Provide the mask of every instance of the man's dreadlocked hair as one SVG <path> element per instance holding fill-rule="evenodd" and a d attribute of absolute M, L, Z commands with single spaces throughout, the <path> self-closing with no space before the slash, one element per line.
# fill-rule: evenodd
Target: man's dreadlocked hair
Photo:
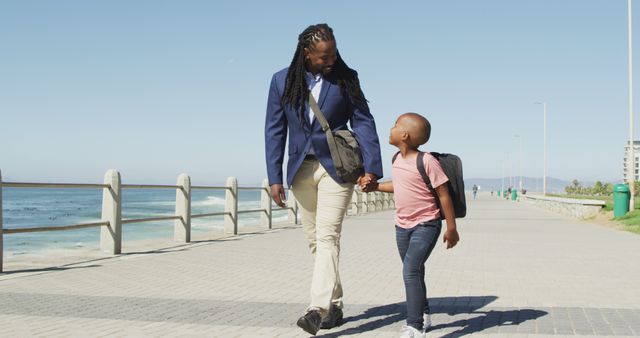
<path fill-rule="evenodd" d="M 305 103 L 308 99 L 309 92 L 308 85 L 306 81 L 306 74 L 304 48 L 312 49 L 315 44 L 321 41 L 335 41 L 332 29 L 326 24 L 318 24 L 307 27 L 298 37 L 298 44 L 287 74 L 284 91 L 281 101 L 282 105 L 289 105 L 298 110 L 301 123 L 307 120 L 304 118 L 305 110 Z M 355 71 L 349 68 L 342 59 L 338 51 L 337 57 L 331 72 L 327 77 L 335 79 L 344 95 L 349 96 L 356 106 L 361 107 L 366 105 L 366 99 L 362 91 Z"/>

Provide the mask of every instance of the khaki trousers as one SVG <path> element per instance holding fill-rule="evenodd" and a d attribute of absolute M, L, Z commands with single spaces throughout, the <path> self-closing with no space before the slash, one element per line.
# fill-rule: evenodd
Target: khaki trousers
<path fill-rule="evenodd" d="M 340 234 L 343 220 L 355 186 L 351 183 L 339 184 L 331 177 L 317 160 L 305 160 L 294 178 L 292 185 L 292 191 L 300 206 L 302 223 L 308 240 L 310 250 L 314 257 L 314 266 L 311 287 L 311 301 L 307 311 L 314 309 L 320 310 L 322 316 L 326 316 L 331 305 L 343 308 L 342 299 L 343 293 L 339 275 Z"/>

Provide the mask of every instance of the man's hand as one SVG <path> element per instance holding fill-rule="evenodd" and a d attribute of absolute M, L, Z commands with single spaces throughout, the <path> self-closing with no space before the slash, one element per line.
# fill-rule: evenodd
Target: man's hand
<path fill-rule="evenodd" d="M 374 191 L 377 187 L 377 177 L 375 174 L 371 173 L 365 173 L 359 177 L 357 181 L 357 185 L 360 187 L 363 192 L 369 192 Z"/>
<path fill-rule="evenodd" d="M 283 208 L 286 206 L 286 197 L 285 190 L 282 184 L 275 184 L 271 185 L 271 195 L 273 199 L 277 205 Z"/>
<path fill-rule="evenodd" d="M 446 230 L 446 231 L 443 237 L 443 242 L 445 242 L 447 246 L 447 249 L 453 248 L 457 243 L 459 240 L 459 235 L 456 229 L 451 229 L 453 230 Z"/>
<path fill-rule="evenodd" d="M 371 178 L 370 177 L 366 177 L 363 175 L 358 179 L 357 184 L 360 189 L 364 191 L 371 182 Z"/>

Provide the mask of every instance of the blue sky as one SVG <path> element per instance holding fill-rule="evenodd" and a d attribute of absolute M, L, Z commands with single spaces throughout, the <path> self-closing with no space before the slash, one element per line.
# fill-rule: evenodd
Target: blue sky
<path fill-rule="evenodd" d="M 181 172 L 190 173 L 195 184 L 223 183 L 228 176 L 237 176 L 241 185 L 253 185 L 265 178 L 263 127 L 268 86 L 272 73 L 290 64 L 298 34 L 310 24 L 326 22 L 333 27 L 341 55 L 357 71 L 375 117 L 381 142 L 386 177 L 394 149 L 387 144 L 388 132 L 400 112 L 414 111 L 427 116 L 433 125 L 432 139 L 425 149 L 459 154 L 464 162 L 465 177 L 499 178 L 506 162 L 506 174 L 518 175 L 518 140 L 515 135 L 523 137 L 523 176 L 542 176 L 543 142 L 542 106 L 532 104 L 539 100 L 548 102 L 548 176 L 567 179 L 618 181 L 622 176 L 623 147 L 628 138 L 627 77 L 627 0 L 547 0 L 525 1 L 504 0 L 400 1 L 55 1 L 3 0 L 0 6 L 0 166 L 5 181 L 101 182 L 106 169 L 119 169 L 125 183 L 173 183 Z M 634 24 L 636 71 L 640 53 L 638 24 Z M 640 20 L 640 2 L 633 17 Z"/>

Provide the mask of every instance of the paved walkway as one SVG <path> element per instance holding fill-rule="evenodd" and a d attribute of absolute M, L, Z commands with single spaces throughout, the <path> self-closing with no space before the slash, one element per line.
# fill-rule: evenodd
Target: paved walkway
<path fill-rule="evenodd" d="M 50 269 L 11 272 L 0 275 L 0 336 L 21 337 L 37 336 L 48 337 L 305 337 L 304 333 L 295 326 L 295 321 L 307 305 L 312 262 L 301 229 L 293 227 L 221 240 L 205 241 L 144 253 L 131 253 L 117 257 Z M 562 217 L 523 203 L 508 202 L 482 195 L 478 200 L 469 200 L 469 217 L 459 221 L 461 240 L 458 247 L 447 251 L 440 242 L 428 263 L 428 285 L 434 312 L 434 326 L 428 337 L 458 336 L 467 335 L 485 337 L 601 336 L 640 336 L 640 236 Z M 331 330 L 320 330 L 319 336 L 395 337 L 404 322 L 403 289 L 400 264 L 393 237 L 392 211 L 348 218 L 344 225 L 341 258 L 341 271 L 345 292 L 345 325 Z"/>

